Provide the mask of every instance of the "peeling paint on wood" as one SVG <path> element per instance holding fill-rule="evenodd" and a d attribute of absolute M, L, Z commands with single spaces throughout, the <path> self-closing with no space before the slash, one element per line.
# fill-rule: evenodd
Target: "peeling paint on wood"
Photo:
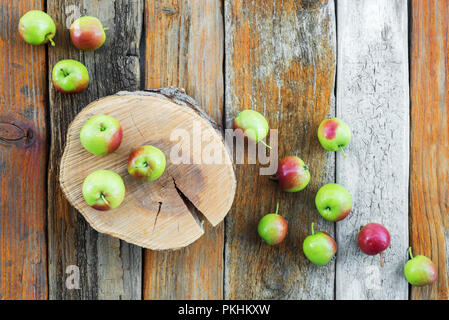
<path fill-rule="evenodd" d="M 352 140 L 346 149 L 346 159 L 339 153 L 337 157 L 337 182 L 348 188 L 353 198 L 353 210 L 345 220 L 337 223 L 337 242 L 340 248 L 337 254 L 336 299 L 408 299 L 408 286 L 403 274 L 403 266 L 407 259 L 408 233 L 409 120 L 408 79 L 408 56 L 407 1 L 401 0 L 364 1 L 340 0 L 337 5 L 338 37 L 338 63 L 336 109 L 337 116 L 347 122 L 352 131 Z M 358 249 L 356 238 L 360 227 L 371 222 L 381 223 L 389 230 L 391 237 L 391 245 L 384 253 L 385 266 L 381 269 L 379 256 L 367 256 Z"/>

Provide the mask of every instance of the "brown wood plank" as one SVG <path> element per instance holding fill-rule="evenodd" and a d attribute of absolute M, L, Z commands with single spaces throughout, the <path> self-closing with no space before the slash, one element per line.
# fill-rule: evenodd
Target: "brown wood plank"
<path fill-rule="evenodd" d="M 318 267 L 308 262 L 302 251 L 302 242 L 309 233 L 312 221 L 318 225 L 314 228 L 333 234 L 334 224 L 321 218 L 315 207 L 314 200 L 317 191 L 324 183 L 334 182 L 334 153 L 326 152 L 320 145 L 316 134 L 319 124 L 326 116 L 334 114 L 333 102 L 335 66 L 335 18 L 334 1 L 265 1 L 225 0 L 226 90 L 225 104 L 227 128 L 231 128 L 233 119 L 242 109 L 253 109 L 265 114 L 272 129 L 279 129 L 279 158 L 297 154 L 309 166 L 311 173 L 310 183 L 303 191 L 292 194 L 282 192 L 278 186 L 266 176 L 259 175 L 259 165 L 237 165 L 236 172 L 238 183 L 234 206 L 226 220 L 225 273 L 225 299 L 332 299 L 334 295 L 335 263 L 331 262 L 325 267 Z M 262 243 L 257 233 L 257 223 L 263 215 L 274 211 L 278 201 L 280 205 L 280 212 L 288 221 L 289 229 L 286 240 L 278 246 L 271 247 Z"/>
<path fill-rule="evenodd" d="M 449 131 L 449 41 L 448 37 L 449 27 L 449 1 L 445 0 L 437 1 L 428 1 L 412 0 L 411 5 L 411 87 L 411 135 L 410 202 L 410 232 L 411 244 L 415 255 L 422 254 L 431 258 L 438 265 L 439 278 L 434 284 L 422 288 L 412 287 L 411 292 L 411 299 L 449 299 L 449 281 L 448 277 L 449 265 Z"/>
<path fill-rule="evenodd" d="M 66 139 L 67 126 L 81 109 L 94 100 L 121 90 L 135 90 L 139 88 L 139 45 L 143 14 L 143 5 L 141 0 L 62 1 L 47 0 L 48 11 L 57 24 L 56 47 L 48 50 L 49 64 L 49 75 L 54 64 L 60 60 L 70 58 L 82 61 L 90 72 L 90 85 L 85 92 L 73 95 L 65 95 L 58 93 L 50 83 L 50 105 L 51 145 L 48 178 L 48 219 L 50 298 L 55 299 L 141 299 L 141 248 L 109 236 L 100 234 L 93 230 L 79 213 L 69 205 L 63 195 L 59 185 L 59 165 Z M 76 18 L 77 12 L 83 15 L 92 15 L 98 17 L 105 27 L 109 27 L 104 45 L 98 50 L 91 52 L 78 51 L 70 42 L 67 22 L 71 23 Z M 80 289 L 70 289 L 66 288 L 67 268 L 72 265 L 79 267 Z"/>
<path fill-rule="evenodd" d="M 222 5 L 221 0 L 169 0 L 155 1 L 147 0 L 145 8 L 145 25 L 146 37 L 145 84 L 147 88 L 155 88 L 171 86 L 184 88 L 187 94 L 193 97 L 218 123 L 222 123 L 223 105 L 223 28 Z M 144 262 L 144 299 L 219 299 L 223 297 L 223 248 L 224 228 L 222 222 L 214 229 L 206 220 L 204 224 L 205 234 L 200 239 L 186 248 L 175 251 L 152 251 L 146 250 Z"/>
<path fill-rule="evenodd" d="M 26 12 L 32 9 L 43 9 L 44 1 L 15 1 L 1 0 L 0 5 L 1 24 L 0 39 L 0 66 L 3 77 L 0 83 L 0 180 L 1 184 L 0 203 L 0 299 L 46 299 L 48 295 L 47 280 L 47 266 L 45 226 L 46 216 L 46 171 L 47 149 L 46 122 L 46 69 L 45 46 L 34 47 L 24 42 L 20 37 L 17 29 L 20 17 Z"/>

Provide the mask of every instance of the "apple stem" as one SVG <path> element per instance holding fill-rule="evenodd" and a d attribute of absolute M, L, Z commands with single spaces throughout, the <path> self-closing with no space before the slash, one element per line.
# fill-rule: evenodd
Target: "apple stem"
<path fill-rule="evenodd" d="M 279 208 L 279 203 L 277 203 L 276 208 L 276 209 L 275 213 L 278 214 Z"/>
<path fill-rule="evenodd" d="M 50 38 L 48 37 L 52 35 L 51 33 L 46 35 L 46 39 L 50 42 L 51 46 L 55 46 L 55 42 Z"/>
<path fill-rule="evenodd" d="M 66 77 L 68 76 L 68 72 L 67 74 L 63 68 L 59 69 L 61 70 L 65 78 Z"/>
<path fill-rule="evenodd" d="M 311 232 L 313 236 L 314 234 L 314 222 L 312 222 L 311 227 Z"/>
<path fill-rule="evenodd" d="M 268 143 L 267 145 L 264 140 L 261 140 L 261 143 L 266 147 L 270 149 L 272 149 L 270 145 L 269 147 Z"/>
<path fill-rule="evenodd" d="M 414 258 L 412 252 L 412 247 L 409 247 L 408 250 L 411 260 L 412 259 Z"/>
<path fill-rule="evenodd" d="M 344 148 L 341 148 L 340 150 L 345 158 L 346 158 L 346 155 L 344 151 Z"/>
<path fill-rule="evenodd" d="M 380 256 L 380 266 L 383 267 L 384 265 L 383 256 L 381 251 Z"/>
<path fill-rule="evenodd" d="M 106 199 L 104 195 L 105 194 L 101 194 L 101 197 L 104 202 L 108 205 L 109 205 L 109 203 Z"/>
<path fill-rule="evenodd" d="M 105 31 L 109 30 L 109 27 L 106 27 L 102 29 Z"/>

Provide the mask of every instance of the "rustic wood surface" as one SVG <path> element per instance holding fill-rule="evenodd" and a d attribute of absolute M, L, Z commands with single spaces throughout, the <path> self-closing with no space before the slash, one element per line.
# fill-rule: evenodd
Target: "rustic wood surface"
<path fill-rule="evenodd" d="M 130 243 L 154 250 L 178 249 L 187 246 L 203 235 L 202 225 L 190 211 L 185 203 L 186 199 L 201 212 L 213 226 L 221 222 L 229 211 L 234 198 L 236 181 L 232 162 L 221 133 L 212 124 L 210 119 L 202 117 L 191 106 L 179 104 L 161 94 L 142 92 L 123 92 L 91 103 L 79 113 L 69 127 L 66 145 L 61 162 L 60 183 L 65 196 L 97 231 L 117 237 Z M 126 189 L 125 197 L 122 204 L 112 211 L 100 212 L 88 206 L 81 193 L 83 181 L 88 174 L 101 169 L 110 170 L 117 173 L 123 178 Z M 107 114 L 117 119 L 124 133 L 120 146 L 114 153 L 101 157 L 95 156 L 85 150 L 79 139 L 81 129 L 89 118 L 99 114 Z M 129 175 L 127 169 L 128 157 L 135 148 L 142 145 L 152 145 L 160 149 L 166 156 L 167 164 L 163 175 L 152 183 L 139 181 Z M 213 146 L 216 158 L 207 163 L 206 153 L 199 159 L 195 159 L 192 143 L 199 143 L 196 147 L 204 151 L 209 146 Z M 183 138 L 171 136 L 176 130 L 182 130 Z M 172 157 L 174 150 L 179 158 L 182 152 L 182 159 Z M 171 163 L 174 161 L 183 161 L 183 163 Z"/>
<path fill-rule="evenodd" d="M 448 89 L 449 0 L 295 0 L 272 1 L 216 0 L 22 0 L 14 1 L 0 0 L 1 30 L 0 34 L 1 66 L 4 76 L 0 84 L 0 299 L 220 299 L 224 298 L 321 299 L 449 299 L 449 239 L 448 172 L 449 168 Z M 274 182 L 258 172 L 268 165 L 236 165 L 237 189 L 234 205 L 224 222 L 214 228 L 200 212 L 186 202 L 197 218 L 204 221 L 204 235 L 188 247 L 174 251 L 150 251 L 95 231 L 65 199 L 59 185 L 59 164 L 65 146 L 68 127 L 80 110 L 93 101 L 122 90 L 131 91 L 170 86 L 182 88 L 218 123 L 230 129 L 235 114 L 244 109 L 255 109 L 266 115 L 271 128 L 279 130 L 279 157 L 294 154 L 304 159 L 312 174 L 312 180 L 305 190 L 295 194 L 282 193 Z M 314 207 L 315 193 L 322 184 L 335 181 L 345 185 L 353 195 L 354 210 L 346 220 L 333 224 L 322 219 Z M 20 40 L 17 30 L 18 19 L 29 9 L 45 9 L 57 23 L 56 47 L 33 47 Z M 88 91 L 75 95 L 63 95 L 56 92 L 51 82 L 51 69 L 58 60 L 72 58 L 87 64 L 91 81 Z M 80 15 L 96 15 L 108 29 L 105 46 L 93 52 L 79 52 L 71 43 L 67 26 Z M 339 247 L 337 258 L 324 268 L 308 263 L 302 252 L 302 241 L 309 232 L 311 222 L 335 236 Z M 353 138 L 346 151 L 347 157 L 322 150 L 316 137 L 317 126 L 324 117 L 334 115 L 344 118 L 352 128 Z M 364 256 L 357 250 L 355 237 L 360 226 L 371 221 L 385 223 L 392 236 L 392 246 L 384 253 L 385 267 L 379 268 L 379 257 Z M 403 263 L 408 259 L 406 249 L 410 244 L 417 254 L 427 254 L 439 267 L 439 278 L 435 284 L 422 288 L 409 287 L 402 275 Z M 277 201 L 289 225 L 288 238 L 279 247 L 264 246 L 257 235 L 256 226 L 262 215 L 275 211 Z M 67 287 L 67 282 L 79 267 L 79 289 Z"/>
<path fill-rule="evenodd" d="M 351 125 L 352 139 L 346 150 L 346 159 L 341 153 L 337 157 L 337 183 L 347 187 L 353 198 L 353 210 L 345 220 L 337 223 L 337 242 L 341 249 L 337 252 L 336 299 L 408 299 L 408 284 L 403 275 L 403 266 L 407 259 L 408 237 L 408 200 L 409 138 L 408 56 L 407 31 L 407 2 L 402 0 L 360 1 L 340 0 L 337 7 L 338 35 L 338 62 L 336 106 L 337 116 Z M 356 239 L 359 229 L 369 222 L 381 223 L 389 230 L 391 237 L 391 246 L 383 253 L 384 267 L 380 268 L 380 256 L 367 256 L 359 250 Z"/>
<path fill-rule="evenodd" d="M 171 86 L 183 88 L 192 96 L 217 123 L 221 123 L 223 118 L 223 28 L 222 5 L 220 0 L 168 0 L 156 1 L 146 0 L 145 5 L 145 88 L 155 88 Z M 144 283 L 143 294 L 145 299 L 221 299 L 223 295 L 223 250 L 224 228 L 222 223 L 214 229 L 206 220 L 203 226 L 205 235 L 190 246 L 173 252 L 158 252 L 146 250 L 144 264 Z"/>
<path fill-rule="evenodd" d="M 316 136 L 317 128 L 323 119 L 334 112 L 331 101 L 334 89 L 335 59 L 335 21 L 333 1 L 317 1 L 312 4 L 308 1 L 257 2 L 239 1 L 225 1 L 226 59 L 226 127 L 232 127 L 232 121 L 238 112 L 245 109 L 257 110 L 266 116 L 271 128 L 278 129 L 279 151 L 280 158 L 290 155 L 298 155 L 310 167 L 311 181 L 305 190 L 291 194 L 282 192 L 274 181 L 259 174 L 259 165 L 237 165 L 237 192 L 233 208 L 226 221 L 225 268 L 225 298 L 232 299 L 334 299 L 334 262 L 320 268 L 308 262 L 302 252 L 302 242 L 309 233 L 312 221 L 317 224 L 316 229 L 333 234 L 334 225 L 321 219 L 314 205 L 315 194 L 322 184 L 334 181 L 334 155 L 325 151 L 320 145 Z M 257 224 L 262 216 L 275 211 L 277 201 L 280 206 L 280 214 L 288 220 L 289 231 L 285 240 L 279 246 L 273 247 L 263 244 L 257 233 Z"/>
<path fill-rule="evenodd" d="M 45 230 L 47 137 L 46 124 L 46 70 L 45 47 L 31 47 L 20 38 L 17 28 L 21 16 L 31 8 L 43 9 L 44 1 L 13 1 L 1 0 L 0 5 L 1 28 L 0 35 L 0 67 L 2 74 L 0 85 L 0 180 L 1 184 L 0 201 L 0 299 L 44 299 L 48 296 L 47 283 L 47 251 Z"/>
<path fill-rule="evenodd" d="M 89 69 L 90 83 L 88 88 L 84 93 L 73 95 L 64 95 L 56 91 L 51 83 L 49 100 L 51 145 L 48 178 L 48 217 L 49 291 L 51 299 L 141 299 L 141 263 L 142 249 L 104 234 L 100 234 L 91 228 L 86 221 L 65 199 L 59 185 L 59 165 L 66 139 L 67 128 L 79 111 L 95 99 L 115 93 L 120 90 L 137 90 L 140 84 L 139 63 L 139 48 L 142 23 L 142 13 L 143 5 L 141 1 L 64 1 L 49 0 L 47 4 L 47 11 L 57 23 L 56 47 L 48 49 L 49 66 L 48 71 L 50 80 L 52 66 L 59 60 L 71 58 L 81 61 Z M 109 27 L 105 44 L 99 49 L 93 52 L 78 51 L 71 43 L 67 28 L 77 18 L 77 14 L 94 15 L 102 21 L 105 27 Z M 79 267 L 80 281 L 79 290 L 66 288 L 67 268 L 72 265 Z"/>
<path fill-rule="evenodd" d="M 431 258 L 433 262 L 437 264 L 439 274 L 437 282 L 429 286 L 420 288 L 412 287 L 411 294 L 411 299 L 449 299 L 449 281 L 448 277 L 449 263 L 449 124 L 449 60 L 448 56 L 449 46 L 448 34 L 449 30 L 449 1 L 445 0 L 426 3 L 418 0 L 413 0 L 411 4 L 411 85 L 411 145 L 410 186 L 410 224 L 411 244 L 415 255 L 422 254 Z"/>

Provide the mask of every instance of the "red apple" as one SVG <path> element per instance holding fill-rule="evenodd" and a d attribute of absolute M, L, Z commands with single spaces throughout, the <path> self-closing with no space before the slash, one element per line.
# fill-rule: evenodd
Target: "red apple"
<path fill-rule="evenodd" d="M 380 254 L 390 245 L 390 235 L 387 229 L 383 225 L 375 223 L 369 223 L 363 227 L 360 231 L 358 235 L 358 244 L 360 248 L 365 254 L 370 255 L 375 255 Z M 381 254 L 381 265 L 383 265 L 382 256 Z"/>
<path fill-rule="evenodd" d="M 276 177 L 279 182 L 281 189 L 287 192 L 296 192 L 304 189 L 308 184 L 310 180 L 310 173 L 308 168 L 300 158 L 295 156 L 288 156 L 280 161 L 277 169 Z"/>
<path fill-rule="evenodd" d="M 73 22 L 70 28 L 70 33 L 71 39 L 74 45 L 80 50 L 95 50 L 102 46 L 105 41 L 106 37 L 104 30 L 106 30 L 102 25 L 101 21 L 95 17 L 88 16 L 84 16 L 79 18 Z"/>

